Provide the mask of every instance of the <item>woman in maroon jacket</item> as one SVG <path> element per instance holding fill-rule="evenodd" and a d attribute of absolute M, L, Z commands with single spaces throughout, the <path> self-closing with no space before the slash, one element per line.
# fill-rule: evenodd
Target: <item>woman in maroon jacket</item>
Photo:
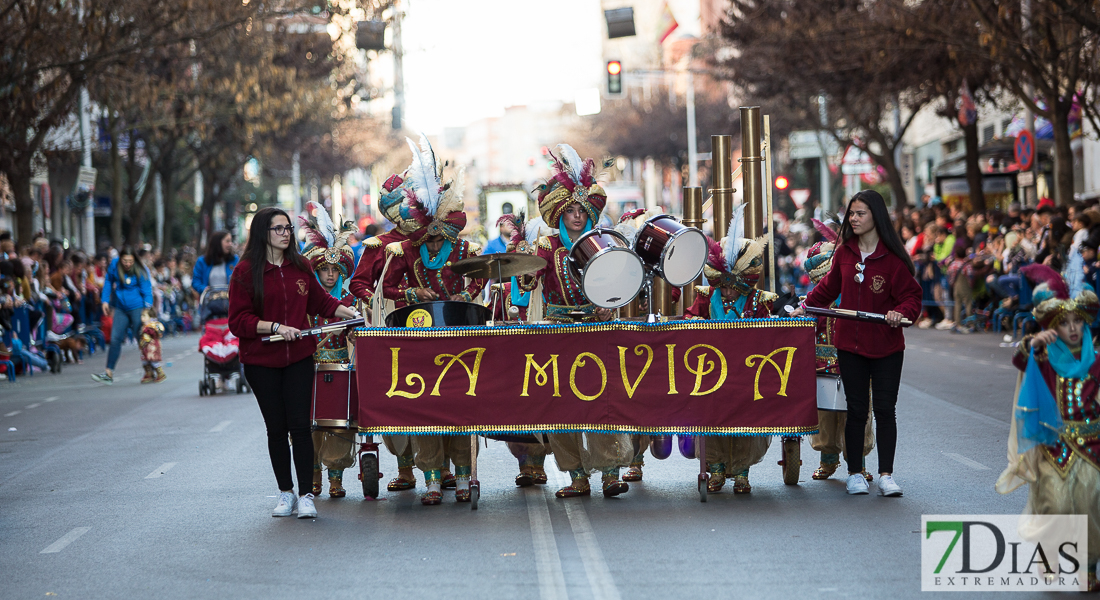
<path fill-rule="evenodd" d="M 314 375 L 313 356 L 316 346 L 314 340 L 303 338 L 300 330 L 308 327 L 307 314 L 354 319 L 354 311 L 342 305 L 322 288 L 298 250 L 289 216 L 282 209 L 267 207 L 256 213 L 250 226 L 248 242 L 244 254 L 230 281 L 229 328 L 239 339 L 240 358 L 248 381 L 254 392 L 266 425 L 270 458 L 281 494 L 272 516 L 289 516 L 297 509 L 299 518 L 317 517 L 311 492 L 295 497 L 288 434 L 292 440 L 294 467 L 301 492 L 309 490 L 313 471 L 313 447 L 311 433 L 311 398 Z M 265 343 L 260 338 L 278 333 L 286 341 Z"/>
<path fill-rule="evenodd" d="M 848 413 L 845 435 L 849 475 L 846 488 L 849 494 L 868 494 L 868 484 L 862 473 L 863 442 L 869 407 L 872 400 L 877 426 L 879 469 L 879 494 L 885 496 L 900 496 L 902 491 L 892 476 L 897 434 L 895 413 L 904 355 L 904 336 L 898 327 L 903 317 L 915 322 L 921 311 L 922 290 L 914 275 L 916 269 L 890 221 L 888 210 L 881 195 L 871 189 L 856 194 L 849 202 L 839 234 L 841 241 L 835 251 L 831 270 L 813 289 L 805 300 L 805 306 L 828 307 L 839 297 L 839 308 L 885 314 L 887 324 L 837 319 L 834 340 L 847 401 Z M 799 317 L 804 312 L 800 307 L 790 315 Z"/>

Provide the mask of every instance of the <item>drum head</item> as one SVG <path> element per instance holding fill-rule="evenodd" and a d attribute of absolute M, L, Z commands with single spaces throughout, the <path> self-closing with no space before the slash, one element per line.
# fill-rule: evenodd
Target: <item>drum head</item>
<path fill-rule="evenodd" d="M 478 304 L 454 301 L 430 301 L 407 306 L 397 310 L 387 316 L 386 323 L 388 327 L 435 327 L 472 326 L 483 325 L 489 320 L 490 314 L 487 308 Z"/>
<path fill-rule="evenodd" d="M 622 248 L 609 248 L 601 251 L 585 266 L 582 278 L 582 290 L 589 301 L 597 307 L 612 309 L 626 305 L 638 295 L 644 282 L 644 270 L 642 261 L 635 253 L 624 247 Z"/>
<path fill-rule="evenodd" d="M 706 236 L 700 230 L 689 228 L 676 233 L 665 248 L 662 256 L 660 268 L 661 275 L 673 286 L 680 287 L 686 286 L 696 280 L 702 271 L 708 255 L 708 245 Z"/>

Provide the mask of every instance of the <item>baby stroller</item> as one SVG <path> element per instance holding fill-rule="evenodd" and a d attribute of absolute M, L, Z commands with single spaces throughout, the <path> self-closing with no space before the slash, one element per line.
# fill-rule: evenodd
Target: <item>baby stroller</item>
<path fill-rule="evenodd" d="M 215 289 L 207 288 L 200 299 L 200 309 L 205 318 L 203 334 L 199 342 L 199 348 L 204 356 L 204 373 L 199 385 L 200 396 L 214 395 L 218 390 L 218 382 L 225 382 L 223 390 L 233 386 L 238 394 L 252 391 L 243 375 L 239 357 L 239 340 L 229 331 L 228 320 L 228 292 L 226 288 Z"/>

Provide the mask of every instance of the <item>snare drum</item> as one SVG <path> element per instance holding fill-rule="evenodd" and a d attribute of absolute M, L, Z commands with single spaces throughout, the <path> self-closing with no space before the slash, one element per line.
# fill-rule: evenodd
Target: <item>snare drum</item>
<path fill-rule="evenodd" d="M 846 399 L 841 379 L 839 376 L 831 375 L 819 375 L 817 377 L 817 405 L 819 410 L 834 411 L 847 411 Z"/>
<path fill-rule="evenodd" d="M 574 244 L 569 254 L 569 260 L 574 275 L 581 281 L 581 290 L 589 301 L 597 307 L 612 309 L 624 306 L 636 297 L 641 290 L 645 275 L 642 260 L 629 248 L 624 236 L 613 230 L 597 228 L 582 235 Z"/>
<path fill-rule="evenodd" d="M 654 268 L 671 286 L 682 287 L 690 284 L 698 278 L 704 267 L 708 253 L 707 237 L 697 228 L 685 226 L 669 215 L 658 215 L 647 220 L 639 230 L 634 243 L 634 252 L 648 265 Z"/>
<path fill-rule="evenodd" d="M 353 365 L 342 363 L 316 363 L 312 408 L 312 419 L 315 427 L 357 429 L 358 395 L 356 378 Z"/>

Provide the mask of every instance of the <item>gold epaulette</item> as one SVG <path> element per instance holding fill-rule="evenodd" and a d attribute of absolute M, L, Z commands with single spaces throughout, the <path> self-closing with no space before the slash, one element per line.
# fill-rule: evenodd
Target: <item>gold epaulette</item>
<path fill-rule="evenodd" d="M 550 250 L 552 247 L 550 240 L 548 236 L 540 236 L 537 241 L 538 247 L 548 250 Z"/>
<path fill-rule="evenodd" d="M 383 246 L 383 244 L 379 236 L 374 236 L 362 242 L 363 249 L 370 249 L 377 248 Z"/>
<path fill-rule="evenodd" d="M 386 244 L 385 252 L 393 256 L 403 256 L 403 251 L 402 242 L 393 242 L 387 245 Z"/>
<path fill-rule="evenodd" d="M 467 242 L 468 246 L 468 255 L 471 256 L 479 255 L 482 250 L 482 246 L 475 242 Z"/>
<path fill-rule="evenodd" d="M 695 288 L 697 294 L 704 295 L 710 297 L 712 290 L 711 286 L 704 286 L 696 285 Z"/>
<path fill-rule="evenodd" d="M 759 298 L 760 302 L 768 303 L 772 303 L 779 298 L 778 294 L 771 292 L 762 290 L 758 290 Z"/>

